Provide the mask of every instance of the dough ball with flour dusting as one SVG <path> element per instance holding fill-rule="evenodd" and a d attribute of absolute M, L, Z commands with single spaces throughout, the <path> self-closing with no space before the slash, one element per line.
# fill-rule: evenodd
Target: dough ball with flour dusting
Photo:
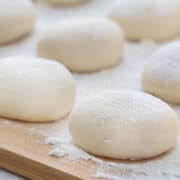
<path fill-rule="evenodd" d="M 109 11 L 109 17 L 115 21 L 116 22 L 120 24 L 124 31 L 127 38 L 133 40 L 139 40 L 143 38 L 150 38 L 156 40 L 163 40 L 167 39 L 172 38 L 180 32 L 180 22 L 177 21 L 177 19 L 180 19 L 180 1 L 178 0 L 137 0 L 131 1 L 133 0 L 119 0 L 118 2 L 113 5 L 112 6 Z"/>
<path fill-rule="evenodd" d="M 67 5 L 79 3 L 84 1 L 86 0 L 44 0 L 47 2 L 51 4 L 60 4 Z"/>
<path fill-rule="evenodd" d="M 131 91 L 108 91 L 110 92 L 103 93 L 95 97 L 90 97 L 82 102 L 76 107 L 71 116 L 69 122 L 69 128 L 75 144 L 90 153 L 105 157 L 123 159 L 129 159 L 134 160 L 148 158 L 158 155 L 171 149 L 176 143 L 179 131 L 179 124 L 177 115 L 169 106 L 160 99 L 144 93 Z"/>
<path fill-rule="evenodd" d="M 34 58 L 16 57 L 11 57 L 0 60 L 0 116 L 15 119 L 27 121 L 54 121 L 59 119 L 63 117 L 69 113 L 72 109 L 74 103 L 75 95 L 75 83 L 73 78 L 69 71 L 65 67 L 59 63 L 43 59 Z"/>
<path fill-rule="evenodd" d="M 145 65 L 143 69 L 142 76 L 142 86 L 144 91 L 148 92 L 157 96 L 171 103 L 178 104 L 180 104 L 180 52 L 180 41 L 177 41 L 164 46 L 155 52 L 149 60 Z"/>
<path fill-rule="evenodd" d="M 39 56 L 51 59 L 57 60 L 66 65 L 69 69 L 73 71 L 84 72 L 88 72 L 100 70 L 114 65 L 118 63 L 120 58 L 122 54 L 124 42 L 123 34 L 120 28 L 113 22 L 107 19 L 103 18 L 80 18 L 76 19 L 67 20 L 56 25 L 43 34 L 39 41 L 38 46 L 38 52 Z"/>
<path fill-rule="evenodd" d="M 0 3 L 0 44 L 8 43 L 12 41 L 14 41 L 31 32 L 35 23 L 35 18 L 36 16 L 35 9 L 33 6 L 31 1 L 29 0 L 1 0 Z"/>

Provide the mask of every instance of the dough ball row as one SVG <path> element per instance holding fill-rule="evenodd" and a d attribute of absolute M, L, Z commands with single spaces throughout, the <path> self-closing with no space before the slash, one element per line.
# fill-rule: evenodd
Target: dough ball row
<path fill-rule="evenodd" d="M 147 37 L 157 40 L 162 40 L 174 36 L 179 30 L 179 24 L 174 22 L 174 17 L 179 17 L 179 12 L 174 5 L 165 10 L 161 7 L 161 1 L 157 4 L 138 0 L 139 3 L 144 3 L 142 7 L 139 4 L 137 9 L 135 4 L 131 1 L 119 1 L 120 5 L 112 7 L 108 18 L 82 18 L 62 21 L 45 31 L 38 40 L 37 49 L 38 55 L 42 58 L 13 57 L 5 58 L 0 61 L 0 115 L 7 118 L 27 121 L 42 122 L 59 120 L 71 113 L 69 120 L 69 128 L 75 144 L 90 153 L 101 156 L 120 159 L 128 159 L 135 160 L 153 157 L 165 152 L 172 148 L 176 143 L 180 129 L 179 118 L 169 105 L 158 98 L 146 93 L 131 91 L 109 91 L 86 99 L 74 107 L 76 92 L 76 87 L 74 79 L 69 70 L 79 72 L 89 72 L 101 70 L 116 65 L 123 55 L 124 43 L 124 39 L 123 30 L 127 38 L 136 40 Z M 179 88 L 180 84 L 179 78 L 180 74 L 179 61 L 178 53 L 180 48 L 180 42 L 175 42 L 160 49 L 151 56 L 142 71 L 141 77 L 143 90 L 159 97 L 168 102 L 180 104 Z M 2 0 L 0 3 L 0 13 L 4 14 L 0 18 L 0 43 L 7 43 L 15 40 L 29 33 L 33 28 L 35 21 L 35 13 L 34 8 L 30 2 L 26 1 L 16 0 L 18 2 L 13 4 L 8 0 Z M 168 0 L 164 3 L 168 6 Z M 145 8 L 146 11 L 141 11 Z M 167 25 L 168 28 L 163 28 Z"/>
<path fill-rule="evenodd" d="M 180 25 L 176 21 L 180 11 L 179 12 L 180 5 L 177 4 L 178 0 L 170 1 L 168 0 L 155 2 L 155 1 L 148 2 L 143 0 L 137 0 L 135 2 L 119 0 L 118 4 L 114 4 L 110 9 L 109 14 L 109 18 L 81 18 L 63 21 L 46 30 L 41 36 L 38 41 L 37 48 L 37 54 L 41 57 L 59 61 L 68 67 L 71 71 L 82 72 L 90 72 L 108 68 L 117 64 L 122 56 L 123 55 L 124 39 L 123 30 L 127 38 L 132 39 L 150 38 L 158 40 L 159 39 L 168 38 L 178 33 L 180 29 Z M 0 44 L 2 44 L 14 41 L 24 36 L 32 31 L 36 17 L 35 9 L 30 1 L 26 0 L 26 1 L 17 0 L 16 4 L 12 4 L 10 0 L 2 0 L 0 8 L 2 16 L 0 16 Z"/>
<path fill-rule="evenodd" d="M 131 0 L 120 0 L 116 3 L 112 3 L 112 7 L 107 10 L 106 16 L 110 19 L 117 23 L 123 30 L 126 38 L 132 40 L 139 40 L 145 38 L 149 38 L 155 40 L 164 40 L 169 39 L 174 37 L 180 33 L 180 23 L 176 20 L 180 18 L 180 0 L 154 0 L 150 1 L 142 0 L 136 0 L 132 2 Z M 32 31 L 35 25 L 36 17 L 36 13 L 35 8 L 30 0 L 16 0 L 16 3 L 14 3 L 10 0 L 1 0 L 0 5 L 0 44 L 4 44 L 12 42 L 26 35 Z M 53 4 L 71 4 L 85 1 L 87 0 L 44 0 Z M 53 56 L 57 56 L 56 52 Z"/>

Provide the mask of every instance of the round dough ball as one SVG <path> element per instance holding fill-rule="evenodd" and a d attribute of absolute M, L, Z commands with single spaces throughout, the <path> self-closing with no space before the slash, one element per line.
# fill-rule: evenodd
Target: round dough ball
<path fill-rule="evenodd" d="M 110 91 L 88 99 L 81 103 L 75 108 L 69 121 L 69 127 L 75 144 L 90 153 L 101 156 L 110 158 L 127 159 L 133 160 L 149 158 L 160 154 L 167 151 L 175 145 L 179 131 L 179 122 L 176 113 L 165 103 L 159 99 L 150 95 L 144 93 L 131 91 Z"/>
<path fill-rule="evenodd" d="M 53 121 L 58 120 L 63 117 L 67 115 L 72 109 L 74 103 L 75 95 L 75 83 L 72 76 L 68 70 L 64 66 L 59 63 L 42 59 L 35 58 L 15 57 L 11 57 L 0 60 L 0 116 L 15 119 L 27 121 Z"/>
<path fill-rule="evenodd" d="M 79 3 L 85 0 L 44 0 L 47 2 L 51 4 L 61 4 L 65 5 L 68 4 L 66 5 L 72 4 Z"/>
<path fill-rule="evenodd" d="M 43 34 L 39 41 L 38 46 L 38 55 L 45 58 L 57 60 L 66 65 L 69 69 L 73 71 L 84 72 L 88 72 L 100 70 L 117 64 L 122 53 L 124 41 L 122 32 L 120 28 L 113 22 L 104 18 L 82 18 L 76 19 L 67 20 L 63 22 L 56 25 Z"/>
<path fill-rule="evenodd" d="M 129 0 L 119 0 L 119 2 L 115 3 L 110 9 L 109 13 L 109 17 L 115 21 L 116 22 L 120 24 L 124 31 L 127 38 L 131 40 L 139 40 L 145 38 L 149 38 L 155 40 L 165 40 L 171 38 L 172 38 L 180 32 L 180 21 L 177 21 L 177 19 L 180 19 L 180 1 L 178 0 L 133 0 L 135 1 Z"/>
<path fill-rule="evenodd" d="M 142 84 L 143 90 L 155 95 L 171 103 L 178 104 L 180 104 L 180 53 L 179 55 L 180 49 L 180 42 L 173 42 L 161 48 L 156 52 L 155 52 L 149 60 L 145 65 L 142 72 L 141 76 L 142 80 Z"/>
<path fill-rule="evenodd" d="M 35 10 L 32 4 L 29 0 L 1 0 L 0 3 L 0 44 L 8 43 L 16 40 L 31 32 L 35 23 Z"/>

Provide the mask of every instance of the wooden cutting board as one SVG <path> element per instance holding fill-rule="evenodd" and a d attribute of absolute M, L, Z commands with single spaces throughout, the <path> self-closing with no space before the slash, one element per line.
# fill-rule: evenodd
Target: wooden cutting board
<path fill-rule="evenodd" d="M 63 121 L 59 121 L 55 123 L 38 124 L 18 122 L 14 121 L 14 122 L 2 119 L 0 121 L 0 167 L 1 167 L 15 173 L 28 178 L 36 180 L 78 180 L 83 179 L 92 180 L 90 179 L 96 180 L 92 176 L 96 171 L 96 164 L 90 161 L 76 161 L 76 162 L 68 160 L 68 158 L 58 158 L 52 157 L 48 155 L 49 152 L 52 147 L 43 143 L 45 138 L 39 133 L 32 133 L 31 129 L 35 128 L 39 128 L 45 130 L 53 127 L 57 127 L 61 126 L 64 122 Z"/>
<path fill-rule="evenodd" d="M 48 155 L 53 147 L 44 143 L 47 136 L 43 134 L 44 131 L 46 135 L 53 130 L 57 131 L 57 130 L 63 128 L 66 120 L 61 120 L 57 122 L 49 123 L 28 123 L 17 121 L 12 121 L 4 119 L 0 119 L 0 167 L 20 175 L 27 178 L 35 180 L 105 180 L 102 178 L 95 178 L 94 176 L 96 173 L 99 165 L 92 161 L 82 160 L 78 160 L 72 161 L 67 158 L 69 157 L 61 157 L 57 158 Z M 122 171 L 119 169 L 110 169 L 116 174 L 129 175 L 133 172 L 126 171 Z M 114 160 L 114 162 L 125 163 L 133 163 L 130 161 L 126 161 Z M 163 158 L 164 154 L 160 156 L 152 159 L 151 160 Z M 146 162 L 146 160 L 142 160 L 141 163 Z M 145 177 L 143 178 L 148 177 L 144 174 L 141 174 Z M 108 159 L 104 159 L 102 160 L 109 161 Z"/>

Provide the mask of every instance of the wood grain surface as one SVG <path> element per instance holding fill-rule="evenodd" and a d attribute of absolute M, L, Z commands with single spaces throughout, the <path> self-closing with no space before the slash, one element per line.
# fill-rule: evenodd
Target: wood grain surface
<path fill-rule="evenodd" d="M 39 127 L 44 130 L 51 128 L 54 126 L 59 127 L 64 121 L 60 121 L 55 123 L 40 124 L 42 125 L 36 124 L 19 122 L 15 122 L 5 123 L 0 122 L 0 167 L 1 167 L 15 173 L 28 178 L 38 180 L 73 180 L 88 179 L 86 180 L 97 179 L 92 177 L 92 175 L 96 170 L 96 166 L 93 162 L 87 161 L 79 161 L 73 162 L 65 158 L 58 158 L 52 157 L 48 155 L 49 152 L 52 147 L 40 142 L 44 142 L 44 138 L 41 134 L 35 133 L 31 133 L 28 129 L 34 128 L 38 129 Z"/>

